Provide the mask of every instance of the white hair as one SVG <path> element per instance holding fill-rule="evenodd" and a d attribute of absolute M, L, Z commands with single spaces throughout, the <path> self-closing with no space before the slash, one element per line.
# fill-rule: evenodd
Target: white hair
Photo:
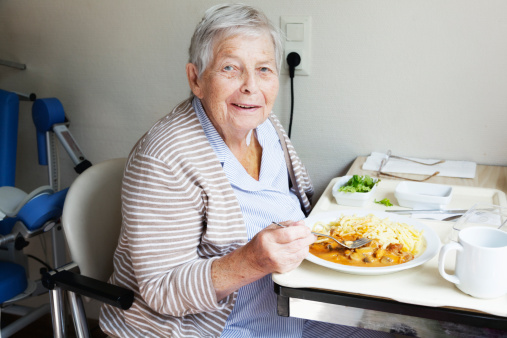
<path fill-rule="evenodd" d="M 195 29 L 191 42 L 189 50 L 189 62 L 193 64 L 197 67 L 198 77 L 200 77 L 212 59 L 214 44 L 218 39 L 223 39 L 238 34 L 250 36 L 258 36 L 269 32 L 272 39 L 275 52 L 276 63 L 278 74 L 282 65 L 283 51 L 283 46 L 280 28 L 273 25 L 263 12 L 253 7 L 243 4 L 223 4 L 213 6 L 206 11 L 202 19 Z"/>

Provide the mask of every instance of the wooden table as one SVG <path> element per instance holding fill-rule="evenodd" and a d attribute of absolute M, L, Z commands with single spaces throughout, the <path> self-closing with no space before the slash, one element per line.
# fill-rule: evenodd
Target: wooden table
<path fill-rule="evenodd" d="M 362 279 L 325 268 L 305 260 L 298 268 L 286 274 L 273 274 L 278 301 L 278 314 L 282 316 L 290 316 L 403 334 L 424 337 L 434 337 L 450 335 L 507 337 L 507 312 L 502 315 L 496 315 L 467 308 L 448 306 L 426 306 L 419 304 L 397 301 L 387 295 L 372 295 L 367 292 L 353 292 L 354 288 L 345 288 L 356 282 L 367 283 Z M 507 207 L 506 195 L 507 167 L 477 166 L 477 176 L 473 179 L 463 179 L 443 177 L 435 177 L 426 182 L 454 185 L 457 191 L 471 191 L 468 196 L 455 199 L 453 207 L 464 208 L 470 207 L 477 192 L 477 199 L 483 202 L 495 195 L 492 199 Z M 418 278 L 431 280 L 439 293 L 444 287 L 455 293 L 456 288 L 439 277 L 435 264 L 434 259 L 408 273 L 402 272 L 395 272 L 396 278 L 410 280 L 412 274 Z M 339 209 L 344 207 L 336 204 L 332 199 L 331 188 L 336 178 L 330 183 L 317 203 L 312 213 Z M 391 178 L 385 178 L 384 190 L 377 188 L 378 198 L 389 197 L 394 198 L 391 191 L 397 183 Z M 375 172 L 361 170 L 365 157 L 358 157 L 347 174 L 368 174 L 376 178 Z M 427 221 L 443 238 L 441 230 L 444 225 L 452 227 L 451 222 Z M 385 207 L 371 202 L 366 209 L 380 210 Z M 464 301 L 474 303 L 482 300 L 471 299 Z M 502 309 L 505 302 L 506 297 L 499 302 Z M 418 178 L 418 175 L 406 175 L 410 178 Z M 320 284 L 326 277 L 328 284 Z"/>

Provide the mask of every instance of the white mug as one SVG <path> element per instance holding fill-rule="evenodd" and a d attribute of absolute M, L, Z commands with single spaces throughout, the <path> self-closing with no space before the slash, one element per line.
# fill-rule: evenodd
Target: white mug
<path fill-rule="evenodd" d="M 458 238 L 458 242 L 451 242 L 443 246 L 440 251 L 438 265 L 441 276 L 447 280 L 453 283 L 463 292 L 477 298 L 495 298 L 507 295 L 507 233 L 498 229 L 487 227 L 470 227 L 459 231 Z M 455 270 L 455 274 L 451 275 L 447 274 L 444 269 L 444 265 L 446 256 L 452 249 L 457 251 Z"/>

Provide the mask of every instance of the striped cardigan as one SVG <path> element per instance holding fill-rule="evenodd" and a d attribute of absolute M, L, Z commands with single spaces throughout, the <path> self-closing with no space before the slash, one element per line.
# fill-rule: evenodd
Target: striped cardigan
<path fill-rule="evenodd" d="M 122 187 L 122 228 L 114 258 L 114 272 L 109 282 L 134 290 L 135 299 L 131 308 L 125 311 L 103 304 L 100 317 L 101 328 L 110 335 L 121 337 L 212 337 L 219 336 L 235 303 L 237 291 L 217 303 L 211 276 L 211 265 L 214 260 L 245 244 L 247 240 L 246 229 L 238 202 L 222 168 L 204 133 L 190 100 L 186 100 L 180 104 L 169 114 L 160 120 L 140 139 L 131 152 L 125 169 Z M 271 120 L 284 137 L 296 178 L 295 189 L 299 189 L 306 214 L 310 208 L 310 199 L 313 189 L 307 173 L 282 127 L 274 115 L 270 115 Z"/>

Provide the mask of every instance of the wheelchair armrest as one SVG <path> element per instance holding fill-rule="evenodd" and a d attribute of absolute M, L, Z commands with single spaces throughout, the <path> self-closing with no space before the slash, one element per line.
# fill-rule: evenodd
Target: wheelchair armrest
<path fill-rule="evenodd" d="M 95 299 L 100 301 L 125 310 L 129 309 L 133 302 L 134 298 L 134 292 L 125 288 L 72 272 L 67 270 L 59 271 L 54 270 L 45 274 L 42 279 L 42 283 L 47 289 L 51 290 L 58 287 L 64 290 L 73 292 L 80 295 Z"/>

